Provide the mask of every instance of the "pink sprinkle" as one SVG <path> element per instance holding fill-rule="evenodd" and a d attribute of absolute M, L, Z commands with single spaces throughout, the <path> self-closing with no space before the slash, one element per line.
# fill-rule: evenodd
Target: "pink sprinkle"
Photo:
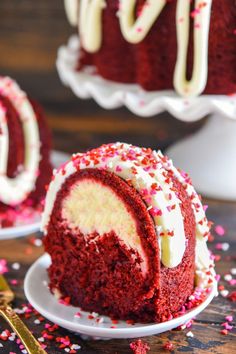
<path fill-rule="evenodd" d="M 207 208 L 208 210 L 208 205 L 203 205 L 203 208 L 206 213 Z"/>
<path fill-rule="evenodd" d="M 122 170 L 123 169 L 119 166 L 116 166 L 116 172 L 121 172 Z"/>
<path fill-rule="evenodd" d="M 229 315 L 225 317 L 226 321 L 231 322 L 233 321 L 233 316 L 231 315 Z"/>
<path fill-rule="evenodd" d="M 225 230 L 223 226 L 221 225 L 216 225 L 215 227 L 215 231 L 217 235 L 222 236 L 226 235 L 225 234 Z"/>
<path fill-rule="evenodd" d="M 226 330 L 230 330 L 229 331 L 233 329 L 233 326 L 229 325 L 228 322 L 224 322 L 226 323 L 222 323 L 221 326 L 223 326 Z"/>
<path fill-rule="evenodd" d="M 137 32 L 139 32 L 139 33 L 143 31 L 143 30 L 140 26 L 138 29 L 137 27 Z"/>
<path fill-rule="evenodd" d="M 144 100 L 141 100 L 140 99 L 139 104 L 141 107 L 145 105 L 145 101 Z"/>
<path fill-rule="evenodd" d="M 74 317 L 81 318 L 82 316 L 80 312 L 77 312 L 74 316 Z"/>
<path fill-rule="evenodd" d="M 215 246 L 216 249 L 218 250 L 222 250 L 222 243 L 217 243 Z"/>
<path fill-rule="evenodd" d="M 0 259 L 0 274 L 4 274 L 8 272 L 8 270 L 7 263 L 5 259 Z"/>

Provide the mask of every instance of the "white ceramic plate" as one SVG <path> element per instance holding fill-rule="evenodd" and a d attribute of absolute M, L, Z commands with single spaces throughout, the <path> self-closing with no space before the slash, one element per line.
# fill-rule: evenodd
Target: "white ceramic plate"
<path fill-rule="evenodd" d="M 22 225 L 11 227 L 0 229 L 0 240 L 4 240 L 16 238 L 29 235 L 30 234 L 36 232 L 40 230 L 41 217 L 41 213 L 35 213 L 35 215 L 30 219 L 30 223 Z M 69 159 L 69 155 L 62 152 L 57 151 L 53 151 L 51 157 L 52 164 L 54 167 L 58 167 Z"/>
<path fill-rule="evenodd" d="M 79 71 L 76 68 L 78 61 L 80 45 L 78 36 L 74 35 L 69 40 L 67 44 L 59 48 L 56 63 L 57 68 L 60 78 L 64 85 L 69 86 L 78 97 L 83 99 L 92 98 L 102 107 L 106 109 L 112 109 L 123 106 L 126 106 L 130 111 L 139 116 L 148 117 L 167 111 L 175 117 L 186 122 L 198 120 L 210 113 L 215 112 L 232 119 L 236 119 L 236 95 L 229 96 L 219 95 L 202 95 L 198 97 L 189 99 L 183 98 L 179 96 L 173 91 L 145 91 L 140 86 L 133 84 L 122 84 L 106 80 L 100 76 L 94 74 L 94 70 L 91 66 Z"/>
<path fill-rule="evenodd" d="M 67 306 L 60 304 L 56 298 L 50 292 L 47 285 L 48 281 L 47 269 L 51 263 L 49 255 L 45 254 L 34 263 L 29 270 L 26 276 L 24 286 L 25 294 L 28 300 L 34 308 L 46 318 L 51 321 L 69 330 L 85 335 L 97 338 L 134 338 L 158 334 L 172 329 L 184 324 L 205 309 L 216 294 L 216 285 L 214 284 L 211 291 L 206 299 L 202 304 L 183 315 L 167 322 L 155 324 L 143 324 L 137 323 L 133 325 L 129 325 L 124 321 L 119 321 L 115 328 L 111 328 L 112 322 L 107 316 L 100 316 L 93 319 L 88 319 L 89 313 L 72 306 Z M 79 312 L 83 315 L 79 318 L 75 318 L 75 314 Z M 102 318 L 104 321 L 99 324 L 95 321 Z"/>

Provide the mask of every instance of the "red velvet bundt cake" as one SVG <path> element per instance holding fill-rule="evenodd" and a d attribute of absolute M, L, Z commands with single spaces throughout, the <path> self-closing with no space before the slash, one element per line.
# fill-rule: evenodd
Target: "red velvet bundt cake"
<path fill-rule="evenodd" d="M 236 92 L 236 72 L 235 68 L 236 56 L 236 4 L 234 0 L 147 0 L 65 0 L 67 14 L 72 24 L 79 25 L 80 39 L 82 50 L 79 60 L 79 68 L 89 65 L 93 65 L 99 75 L 109 80 L 124 83 L 138 83 L 146 90 L 164 90 L 174 88 L 181 96 L 195 96 L 202 93 L 215 94 L 231 94 Z"/>
<path fill-rule="evenodd" d="M 0 77 L 0 228 L 21 224 L 25 222 L 26 218 L 30 218 L 36 209 L 42 209 L 41 203 L 45 196 L 45 185 L 49 183 L 52 171 L 49 159 L 50 141 L 50 137 L 41 108 L 33 101 L 29 99 L 26 95 L 13 80 L 8 77 Z"/>
<path fill-rule="evenodd" d="M 46 236 L 44 240 L 46 250 L 51 257 L 52 263 L 48 271 L 51 291 L 62 297 L 69 297 L 73 305 L 80 306 L 83 310 L 93 311 L 120 319 L 133 319 L 141 321 L 163 321 L 175 315 L 193 292 L 196 269 L 201 273 L 204 268 L 209 271 L 212 267 L 206 244 L 209 231 L 208 223 L 202 205 L 187 176 L 175 169 L 171 161 L 159 152 L 122 143 L 116 143 L 102 146 L 87 153 L 74 155 L 71 161 L 55 172 L 49 187 L 43 217 L 43 229 Z"/>

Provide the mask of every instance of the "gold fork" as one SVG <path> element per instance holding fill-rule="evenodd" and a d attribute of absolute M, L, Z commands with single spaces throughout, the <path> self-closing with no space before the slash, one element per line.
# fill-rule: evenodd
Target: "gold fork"
<path fill-rule="evenodd" d="M 40 345 L 25 325 L 18 316 L 9 305 L 14 298 L 14 294 L 4 277 L 0 274 L 0 315 L 9 323 L 11 327 L 18 336 L 24 346 L 27 350 L 29 354 L 46 354 L 46 352 L 42 349 Z"/>

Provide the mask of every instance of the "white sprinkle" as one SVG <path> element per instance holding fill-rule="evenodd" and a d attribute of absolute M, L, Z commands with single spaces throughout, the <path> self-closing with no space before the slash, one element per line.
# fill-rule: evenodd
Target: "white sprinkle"
<path fill-rule="evenodd" d="M 71 347 L 71 349 L 76 350 L 82 349 L 81 348 L 81 346 L 77 344 L 73 344 Z"/>
<path fill-rule="evenodd" d="M 16 262 L 12 264 L 12 269 L 17 270 L 21 269 L 20 268 L 20 264 Z"/>
<path fill-rule="evenodd" d="M 229 243 L 222 243 L 222 245 L 221 246 L 223 251 L 227 251 L 230 247 Z"/>
<path fill-rule="evenodd" d="M 39 338 L 38 339 L 39 342 L 44 342 L 46 340 L 42 337 L 41 337 Z"/>
<path fill-rule="evenodd" d="M 37 318 L 36 320 L 34 320 L 35 325 L 36 324 L 40 324 L 40 322 Z"/>
<path fill-rule="evenodd" d="M 69 353 L 70 352 L 70 348 L 65 348 L 65 350 L 64 348 L 65 352 Z"/>
<path fill-rule="evenodd" d="M 163 227 L 160 225 L 158 225 L 155 227 L 158 234 L 162 232 L 163 231 Z"/>
<path fill-rule="evenodd" d="M 3 348 L 3 346 L 0 342 L 0 348 Z"/>
<path fill-rule="evenodd" d="M 221 291 L 220 292 L 221 296 L 223 297 L 227 297 L 229 293 L 229 291 L 225 289 Z"/>
<path fill-rule="evenodd" d="M 194 334 L 190 331 L 188 332 L 187 332 L 186 336 L 189 337 L 193 338 L 194 336 Z"/>
<path fill-rule="evenodd" d="M 232 268 L 231 270 L 231 274 L 234 275 L 236 275 L 236 268 Z"/>
<path fill-rule="evenodd" d="M 22 350 L 22 352 L 23 354 L 27 354 L 28 353 L 27 350 L 23 349 L 25 350 Z"/>
<path fill-rule="evenodd" d="M 36 247 L 41 247 L 42 245 L 42 240 L 40 239 L 35 239 L 34 244 Z"/>
<path fill-rule="evenodd" d="M 15 336 L 11 336 L 8 338 L 10 341 L 14 341 L 15 340 Z"/>
<path fill-rule="evenodd" d="M 230 281 L 232 280 L 232 275 L 230 274 L 226 274 L 224 277 L 225 280 L 229 282 Z"/>

